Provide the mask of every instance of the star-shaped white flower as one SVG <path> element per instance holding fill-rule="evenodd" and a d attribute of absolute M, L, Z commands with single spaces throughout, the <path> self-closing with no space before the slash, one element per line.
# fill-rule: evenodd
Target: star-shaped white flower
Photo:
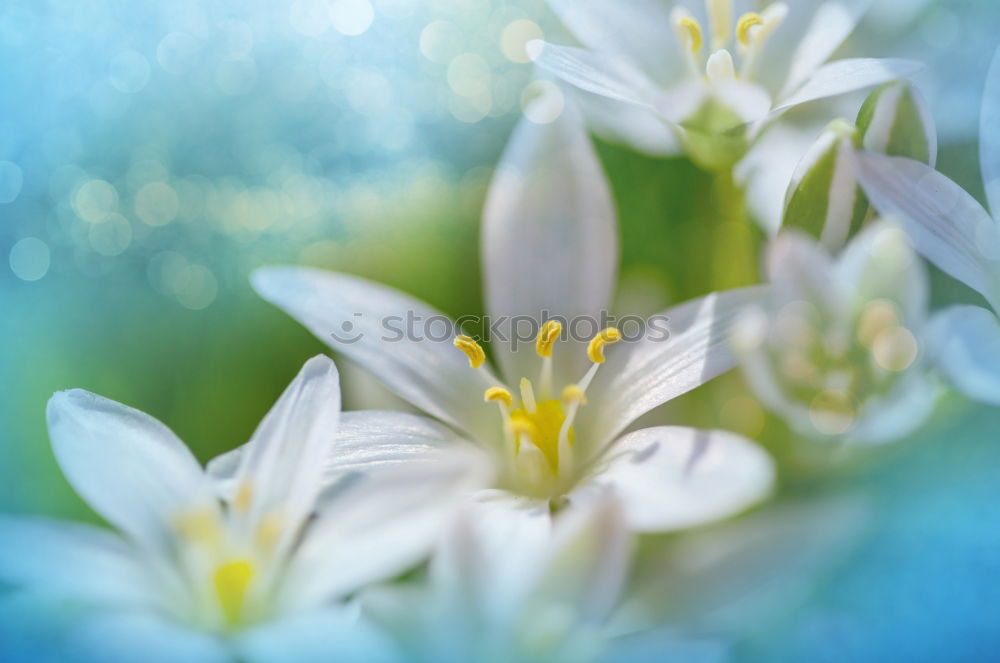
<path fill-rule="evenodd" d="M 940 313 L 930 333 L 929 350 L 938 369 L 959 389 L 972 398 L 991 404 L 1000 404 L 1000 283 L 1000 187 L 1000 54 L 998 50 L 989 72 L 982 105 L 980 132 L 981 169 L 988 203 L 993 215 L 957 184 L 926 164 L 908 159 L 867 153 L 857 157 L 860 180 L 873 205 L 885 213 L 898 215 L 917 250 L 943 271 L 980 293 L 992 310 L 970 305 L 953 306 Z"/>
<path fill-rule="evenodd" d="M 725 169 L 738 162 L 771 124 L 790 109 L 806 103 L 870 87 L 918 72 L 919 63 L 897 59 L 843 59 L 827 63 L 870 5 L 872 0 L 806 0 L 794 3 L 772 2 L 757 14 L 750 0 L 681 0 L 671 5 L 655 0 L 550 0 L 550 5 L 586 49 L 547 44 L 534 46 L 536 64 L 589 94 L 583 97 L 589 122 L 601 134 L 653 154 L 671 154 L 683 151 L 707 169 Z"/>
<path fill-rule="evenodd" d="M 651 428 L 621 435 L 641 415 L 734 367 L 725 343 L 727 327 L 743 305 L 762 296 L 758 288 L 713 294 L 666 311 L 670 338 L 651 332 L 639 340 L 604 350 L 623 336 L 619 329 L 596 327 L 613 291 L 618 249 L 611 193 L 578 113 L 569 105 L 555 122 L 542 126 L 523 119 L 507 149 L 488 196 L 482 234 L 487 308 L 494 322 L 517 316 L 544 323 L 531 343 L 494 343 L 499 375 L 488 364 L 484 349 L 471 338 L 455 335 L 443 314 L 400 292 L 352 276 L 296 267 L 265 268 L 254 274 L 253 285 L 264 298 L 283 308 L 331 346 L 373 373 L 400 396 L 446 425 L 397 412 L 357 415 L 356 449 L 361 463 L 407 463 L 428 450 L 450 449 L 455 454 L 476 450 L 492 472 L 482 487 L 499 488 L 498 499 L 533 500 L 557 505 L 584 499 L 593 483 L 614 485 L 632 527 L 647 530 L 664 530 L 693 525 L 738 512 L 768 493 L 773 473 L 771 460 L 758 446 L 732 433 L 676 427 Z M 576 330 L 591 328 L 592 340 L 563 340 L 574 320 L 584 321 Z M 406 318 L 424 321 L 404 331 Z M 565 327 L 551 320 L 561 315 Z"/>
<path fill-rule="evenodd" d="M 41 613 L 57 614 L 61 606 L 72 605 L 83 617 L 70 635 L 51 639 L 73 649 L 73 660 L 178 660 L 200 662 L 242 661 L 384 660 L 391 652 L 376 631 L 357 618 L 356 611 L 338 602 L 365 584 L 397 575 L 425 555 L 442 509 L 425 509 L 402 484 L 362 480 L 317 511 L 316 501 L 338 429 L 340 393 L 336 367 L 328 358 L 310 359 L 238 455 L 229 455 L 228 482 L 220 486 L 166 426 L 141 412 L 80 389 L 58 393 L 49 402 L 48 419 L 54 453 L 69 482 L 82 498 L 116 530 L 38 517 L 0 516 L 0 581 L 48 605 Z"/>
<path fill-rule="evenodd" d="M 758 309 L 749 309 L 734 330 L 733 344 L 742 357 L 742 366 L 757 396 L 801 435 L 875 443 L 895 440 L 915 431 L 931 414 L 940 389 L 926 362 L 923 347 L 929 296 L 925 270 L 902 230 L 884 220 L 871 225 L 851 241 L 836 260 L 817 241 L 794 232 L 784 232 L 771 244 L 766 267 L 771 287 L 767 301 Z"/>

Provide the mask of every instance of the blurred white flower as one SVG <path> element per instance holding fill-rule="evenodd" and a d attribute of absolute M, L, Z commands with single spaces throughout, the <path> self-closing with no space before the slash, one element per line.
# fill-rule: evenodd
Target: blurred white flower
<path fill-rule="evenodd" d="M 766 267 L 771 287 L 768 300 L 762 307 L 748 310 L 734 329 L 732 345 L 741 356 L 741 365 L 758 398 L 801 435 L 875 443 L 900 439 L 918 428 L 931 414 L 939 389 L 924 360 L 923 343 L 928 303 L 928 283 L 923 267 L 903 232 L 887 221 L 872 224 L 850 242 L 837 260 L 813 240 L 793 232 L 782 233 L 770 246 Z"/>
<path fill-rule="evenodd" d="M 164 660 L 205 661 L 257 661 L 388 660 L 394 651 L 375 628 L 358 619 L 357 611 L 341 600 L 367 583 L 392 577 L 417 561 L 433 541 L 422 531 L 434 529 L 411 499 L 385 483 L 363 481 L 318 512 L 314 503 L 322 487 L 323 463 L 337 434 L 340 393 L 334 362 L 320 356 L 309 361 L 259 426 L 251 441 L 236 455 L 226 456 L 228 478 L 222 486 L 203 470 L 182 442 L 163 424 L 141 412 L 79 389 L 56 394 L 49 403 L 48 418 L 54 453 L 69 482 L 89 505 L 119 531 L 37 517 L 0 516 L 0 580 L 29 595 L 81 608 L 84 618 L 72 638 L 90 643 L 94 660 L 141 661 L 153 652 Z M 81 646 L 72 660 L 91 660 Z"/>
<path fill-rule="evenodd" d="M 599 133 L 648 153 L 673 154 L 682 151 L 707 170 L 728 169 L 742 159 L 767 128 L 789 110 L 803 104 L 860 90 L 916 73 L 921 66 L 909 60 L 857 58 L 826 62 L 852 32 L 871 0 L 807 0 L 790 5 L 775 1 L 757 14 L 747 0 L 678 0 L 672 10 L 656 0 L 550 0 L 550 5 L 586 49 L 539 43 L 534 49 L 536 64 L 589 94 L 584 99 L 590 123 Z"/>
<path fill-rule="evenodd" d="M 322 339 L 370 371 L 404 399 L 453 428 L 397 412 L 360 415 L 356 441 L 359 464 L 404 464 L 448 448 L 458 458 L 476 450 L 492 470 L 482 487 L 500 488 L 510 508 L 584 501 L 594 483 L 614 485 L 630 525 L 640 530 L 665 530 L 694 525 L 738 512 L 768 493 L 774 471 L 769 457 L 751 442 L 731 433 L 675 427 L 651 428 L 620 436 L 639 416 L 731 369 L 735 363 L 726 346 L 727 327 L 744 305 L 762 297 L 761 289 L 734 290 L 710 295 L 666 311 L 670 338 L 651 334 L 603 353 L 623 335 L 618 329 L 597 326 L 613 292 L 617 258 L 615 219 L 610 191 L 576 109 L 567 105 L 557 119 L 543 126 L 523 119 L 506 151 L 488 197 L 482 235 L 488 312 L 511 340 L 519 319 L 536 324 L 536 343 L 497 342 L 492 346 L 504 380 L 490 369 L 484 349 L 473 339 L 458 334 L 447 317 L 405 294 L 352 276 L 295 267 L 264 268 L 252 277 L 256 291 L 297 318 Z M 575 339 L 551 316 L 592 324 L 592 340 Z M 402 330 L 406 317 L 425 322 L 421 329 Z"/>
<path fill-rule="evenodd" d="M 519 510 L 500 509 L 488 502 L 468 505 L 446 532 L 433 558 L 426 584 L 372 589 L 361 600 L 367 610 L 397 636 L 411 660 L 439 663 L 581 663 L 595 661 L 634 661 L 634 637 L 615 626 L 613 616 L 621 605 L 629 572 L 632 542 L 620 505 L 610 491 L 603 491 L 591 502 L 553 522 L 535 507 Z M 656 661 L 716 661 L 719 647 L 713 643 L 691 642 L 660 633 L 656 639 Z"/>
<path fill-rule="evenodd" d="M 949 307 L 938 316 L 928 338 L 929 351 L 938 368 L 959 389 L 972 398 L 992 404 L 1000 404 L 1000 323 L 996 314 L 1000 309 L 1000 220 L 996 215 L 1000 213 L 1000 57 L 998 50 L 989 72 L 983 98 L 980 132 L 981 167 L 987 200 L 994 216 L 957 184 L 924 163 L 903 158 L 894 158 L 868 153 L 857 156 L 860 180 L 873 205 L 885 213 L 898 215 L 917 250 L 943 271 L 980 293 L 992 309 L 963 305 Z"/>

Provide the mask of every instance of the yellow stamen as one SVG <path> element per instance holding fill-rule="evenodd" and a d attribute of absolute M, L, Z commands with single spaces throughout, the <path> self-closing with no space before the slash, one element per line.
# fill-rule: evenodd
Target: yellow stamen
<path fill-rule="evenodd" d="M 230 627 L 239 623 L 248 589 L 254 574 L 253 564 L 246 560 L 236 560 L 217 567 L 214 576 L 214 584 L 222 612 Z"/>
<path fill-rule="evenodd" d="M 221 526 L 219 515 L 215 510 L 208 508 L 201 508 L 178 515 L 174 520 L 173 524 L 178 534 L 191 541 L 201 544 L 211 546 L 217 545 L 221 540 Z"/>
<path fill-rule="evenodd" d="M 508 431 L 517 436 L 526 435 L 530 438 L 534 437 L 537 433 L 537 427 L 530 421 L 526 418 L 520 417 L 512 418 L 506 424 Z"/>
<path fill-rule="evenodd" d="M 285 524 L 285 519 L 280 513 L 272 512 L 263 517 L 257 527 L 256 532 L 256 536 L 257 542 L 260 548 L 267 551 L 272 551 L 284 530 Z"/>
<path fill-rule="evenodd" d="M 739 42 L 745 47 L 750 45 L 751 31 L 754 27 L 761 26 L 765 23 L 761 16 L 754 12 L 749 12 L 740 17 L 737 23 L 736 32 Z"/>
<path fill-rule="evenodd" d="M 604 363 L 605 359 L 604 352 L 604 346 L 615 343 L 621 340 L 621 333 L 617 328 L 609 327 L 596 335 L 590 342 L 587 349 L 587 353 L 590 360 L 596 364 Z"/>
<path fill-rule="evenodd" d="M 233 500 L 233 508 L 240 512 L 245 512 L 249 510 L 253 495 L 253 487 L 251 482 L 247 480 L 241 483 Z"/>
<path fill-rule="evenodd" d="M 536 340 L 536 351 L 539 356 L 547 358 L 552 356 L 553 347 L 562 330 L 562 324 L 556 321 L 550 320 L 543 325 Z"/>
<path fill-rule="evenodd" d="M 484 393 L 484 400 L 488 402 L 502 402 L 508 409 L 512 404 L 513 399 L 511 393 L 506 388 L 495 386 L 487 389 Z"/>
<path fill-rule="evenodd" d="M 471 368 L 475 369 L 480 367 L 485 361 L 485 354 L 479 343 L 472 338 L 466 335 L 457 335 L 453 343 L 455 347 L 461 351 L 467 356 Z"/>
<path fill-rule="evenodd" d="M 584 390 L 579 385 L 572 384 L 565 387 L 561 396 L 563 402 L 568 403 L 586 404 L 587 400 Z"/>
<path fill-rule="evenodd" d="M 703 39 L 701 27 L 696 19 L 686 12 L 681 11 L 675 14 L 674 21 L 675 25 L 675 29 L 681 42 L 689 48 L 692 53 L 696 53 L 701 50 L 703 43 Z"/>

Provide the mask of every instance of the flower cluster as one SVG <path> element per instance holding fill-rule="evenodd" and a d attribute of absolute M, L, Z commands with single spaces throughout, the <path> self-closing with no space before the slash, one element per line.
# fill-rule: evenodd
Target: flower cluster
<path fill-rule="evenodd" d="M 738 0 L 677 1 L 671 10 L 653 0 L 550 0 L 550 5 L 585 49 L 537 43 L 528 47 L 537 65 L 579 91 L 539 97 L 516 127 L 493 177 L 480 228 L 485 302 L 491 320 L 537 320 L 533 344 L 484 343 L 414 296 L 355 276 L 295 266 L 264 267 L 251 275 L 252 288 L 412 406 L 408 411 L 340 411 L 340 376 L 331 358 L 310 358 L 245 445 L 201 465 L 166 425 L 134 409 L 79 389 L 55 394 L 47 407 L 52 450 L 70 485 L 113 529 L 38 517 L 0 516 L 0 579 L 61 634 L 49 644 L 73 660 L 294 661 L 556 662 L 719 659 L 725 652 L 724 634 L 686 629 L 663 610 L 652 588 L 692 592 L 691 609 L 720 594 L 711 577 L 732 579 L 727 537 L 703 528 L 684 541 L 697 553 L 697 574 L 665 583 L 666 563 L 638 563 L 634 550 L 653 535 L 705 526 L 767 529 L 748 512 L 781 487 L 768 441 L 721 429 L 663 423 L 661 407 L 740 367 L 747 395 L 784 422 L 797 444 L 856 449 L 903 439 L 924 425 L 948 384 L 983 402 L 1000 403 L 1000 225 L 971 196 L 934 169 L 938 143 L 927 105 L 907 77 L 918 66 L 901 60 L 843 59 L 824 64 L 846 39 L 868 4 L 862 0 L 770 4 L 757 13 Z M 602 320 L 618 287 L 618 229 L 614 198 L 589 132 L 656 154 L 683 152 L 697 165 L 728 181 L 767 131 L 797 105 L 874 87 L 853 122 L 835 117 L 801 158 L 781 203 L 781 231 L 767 239 L 762 284 L 711 291 L 658 313 L 668 333 L 629 339 L 616 325 L 567 334 L 567 320 Z M 982 169 L 994 213 L 1000 206 L 1000 55 L 990 73 L 983 110 Z M 982 295 L 989 307 L 959 306 L 931 312 L 928 277 L 921 256 Z M 383 334 L 385 319 L 444 320 L 446 337 Z M 839 529 L 824 504 L 825 533 Z"/>

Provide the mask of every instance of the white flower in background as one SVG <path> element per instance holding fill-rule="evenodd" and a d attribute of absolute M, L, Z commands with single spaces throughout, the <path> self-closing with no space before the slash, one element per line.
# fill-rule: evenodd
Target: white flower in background
<path fill-rule="evenodd" d="M 925 362 L 922 344 L 928 305 L 928 285 L 923 266 L 901 230 L 887 221 L 873 223 L 851 241 L 837 260 L 813 240 L 793 232 L 783 233 L 770 246 L 766 267 L 770 284 L 768 301 L 759 309 L 749 309 L 733 332 L 733 347 L 739 352 L 746 377 L 760 400 L 801 435 L 875 443 L 896 440 L 916 430 L 930 415 L 939 390 Z"/>
<path fill-rule="evenodd" d="M 873 205 L 884 212 L 900 216 L 915 248 L 940 269 L 980 293 L 992 310 L 970 305 L 953 306 L 940 313 L 929 338 L 929 349 L 938 368 L 958 388 L 973 399 L 1000 405 L 1000 323 L 996 315 L 1000 310 L 1000 221 L 957 184 L 924 163 L 902 158 L 893 158 L 872 154 L 863 154 L 858 157 L 859 178 Z M 981 167 L 988 204 L 994 215 L 1000 214 L 1000 54 L 999 50 L 989 72 L 983 100 L 980 133 Z"/>
<path fill-rule="evenodd" d="M 543 126 L 522 120 L 501 162 L 486 205 L 483 233 L 487 309 L 493 322 L 517 316 L 543 323 L 533 344 L 495 343 L 493 349 L 502 378 L 489 367 L 484 349 L 470 337 L 454 335 L 455 324 L 427 305 L 397 291 L 351 276 L 297 267 L 264 268 L 253 275 L 253 285 L 263 297 L 284 309 L 334 348 L 366 368 L 404 399 L 453 428 L 423 418 L 395 413 L 368 413 L 368 436 L 360 432 L 354 443 L 361 463 L 407 463 L 428 451 L 478 449 L 494 470 L 483 487 L 499 488 L 493 497 L 508 503 L 560 504 L 583 500 L 594 483 L 615 486 L 630 525 L 642 530 L 663 530 L 693 525 L 738 512 L 768 493 L 773 473 L 771 460 L 756 445 L 732 433 L 663 426 L 620 435 L 639 416 L 731 369 L 735 364 L 726 347 L 727 327 L 745 303 L 760 299 L 760 288 L 717 293 L 667 310 L 669 340 L 650 332 L 640 340 L 605 349 L 622 338 L 620 329 L 596 327 L 615 287 L 617 245 L 611 194 L 578 114 L 568 105 L 556 121 Z M 550 318 L 557 315 L 568 321 L 591 321 L 591 340 L 563 340 L 569 330 Z M 404 332 L 405 317 L 439 322 Z"/>
<path fill-rule="evenodd" d="M 57 393 L 48 404 L 48 421 L 56 458 L 77 493 L 120 533 L 97 527 L 37 517 L 0 516 L 0 580 L 23 593 L 52 600 L 50 612 L 65 603 L 76 607 L 82 618 L 69 637 L 53 638 L 71 649 L 73 660 L 118 661 L 278 661 L 383 660 L 390 654 L 378 633 L 339 600 L 368 583 L 389 578 L 419 560 L 433 540 L 422 531 L 436 529 L 405 489 L 376 480 L 362 481 L 317 512 L 315 503 L 338 426 L 340 395 L 336 367 L 328 358 L 311 359 L 263 421 L 238 458 L 225 493 L 168 428 L 141 412 L 81 390 Z"/>
<path fill-rule="evenodd" d="M 439 663 L 563 663 L 636 661 L 632 633 L 622 632 L 614 625 L 629 574 L 632 540 L 614 493 L 602 490 L 593 501 L 553 521 L 537 509 L 509 510 L 486 505 L 469 505 L 446 531 L 430 565 L 428 580 L 420 585 L 372 589 L 361 598 L 366 610 L 398 637 L 410 660 Z M 714 643 L 686 641 L 660 634 L 655 643 L 655 657 L 647 660 L 684 662 L 716 661 L 720 647 Z"/>
<path fill-rule="evenodd" d="M 770 3 L 758 13 L 750 0 L 681 0 L 670 6 L 657 0 L 550 0 L 550 5 L 586 50 L 545 43 L 536 52 L 535 63 L 591 95 L 582 95 L 590 123 L 600 134 L 653 154 L 671 154 L 683 151 L 707 170 L 728 169 L 738 162 L 771 124 L 787 111 L 805 103 L 860 90 L 916 73 L 921 67 L 915 62 L 897 59 L 845 59 L 826 62 L 851 33 L 871 0 L 808 0 Z"/>
<path fill-rule="evenodd" d="M 877 88 L 862 105 L 855 127 L 843 120 L 836 120 L 827 127 L 800 162 L 788 188 L 781 228 L 799 230 L 815 237 L 831 253 L 838 253 L 870 216 L 870 207 L 857 179 L 854 156 L 861 147 L 871 151 L 898 156 L 907 156 L 934 165 L 937 153 L 937 140 L 934 125 L 925 100 L 916 88 L 904 81 L 896 81 Z"/>

